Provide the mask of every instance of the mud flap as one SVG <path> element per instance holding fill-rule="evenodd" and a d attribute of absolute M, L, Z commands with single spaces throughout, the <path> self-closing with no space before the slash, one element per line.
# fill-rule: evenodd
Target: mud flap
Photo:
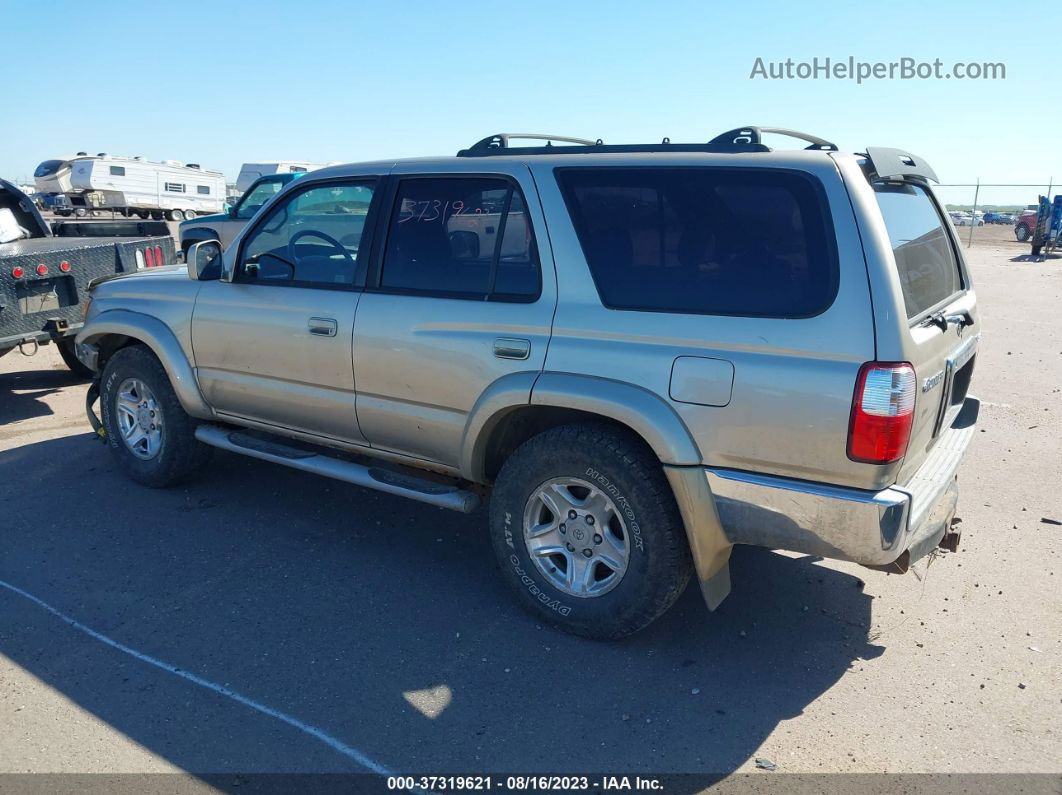
<path fill-rule="evenodd" d="M 101 442 L 106 442 L 106 431 L 100 419 L 97 415 L 94 409 L 94 404 L 99 400 L 100 394 L 100 378 L 95 378 L 90 385 L 86 395 L 86 412 L 89 423 L 97 437 Z"/>
<path fill-rule="evenodd" d="M 714 612 L 730 592 L 729 558 L 733 546 L 722 528 L 704 469 L 699 467 L 665 465 L 664 470 L 670 482 L 685 525 L 697 576 L 703 597 L 709 610 Z"/>

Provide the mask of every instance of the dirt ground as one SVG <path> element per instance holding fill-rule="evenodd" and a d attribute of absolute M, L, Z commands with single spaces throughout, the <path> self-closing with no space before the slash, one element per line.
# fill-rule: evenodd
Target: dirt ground
<path fill-rule="evenodd" d="M 983 227 L 968 252 L 984 321 L 972 391 L 983 400 L 979 428 L 961 476 L 962 550 L 934 558 L 905 576 L 889 576 L 852 565 L 748 548 L 734 550 L 732 595 L 716 614 L 708 614 L 694 588 L 652 628 L 624 642 L 600 645 L 539 627 L 515 606 L 495 570 L 481 515 L 462 516 L 220 453 L 204 478 L 181 488 L 153 492 L 128 482 L 83 420 L 85 385 L 69 377 L 50 348 L 32 360 L 13 354 L 0 359 L 0 563 L 0 593 L 0 772 L 364 771 L 370 763 L 398 772 L 757 772 L 759 758 L 783 772 L 1062 772 L 1062 278 L 1062 258 L 1033 263 L 1007 227 Z"/>

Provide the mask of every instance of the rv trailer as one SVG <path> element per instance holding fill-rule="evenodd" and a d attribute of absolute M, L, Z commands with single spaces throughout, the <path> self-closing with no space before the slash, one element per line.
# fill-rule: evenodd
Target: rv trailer
<path fill-rule="evenodd" d="M 171 160 L 159 162 L 148 161 L 138 157 L 119 157 L 101 153 L 96 156 L 78 156 L 69 161 L 69 189 L 64 192 L 71 206 L 55 210 L 60 215 L 81 215 L 91 211 L 110 210 L 126 216 L 160 219 L 164 216 L 176 221 L 222 210 L 226 197 L 225 178 L 220 172 L 202 169 L 198 164 L 184 164 Z"/>
<path fill-rule="evenodd" d="M 319 164 L 302 161 L 272 161 L 257 163 L 244 163 L 236 181 L 236 188 L 242 195 L 259 177 L 277 174 L 300 173 L 317 170 L 323 168 L 325 164 Z"/>

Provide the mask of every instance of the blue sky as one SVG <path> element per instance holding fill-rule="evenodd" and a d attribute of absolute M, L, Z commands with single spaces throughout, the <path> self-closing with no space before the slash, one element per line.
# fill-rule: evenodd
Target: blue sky
<path fill-rule="evenodd" d="M 1062 113 L 1057 106 L 1057 63 L 1031 20 L 1058 20 L 1058 11 L 1046 0 L 1011 6 L 998 2 L 853 4 L 849 3 L 717 2 L 506 3 L 370 2 L 95 2 L 18 3 L 0 0 L 5 45 L 29 72 L 6 82 L 1 116 L 0 176 L 27 177 L 39 161 L 80 150 L 197 162 L 234 177 L 244 161 L 283 159 L 343 161 L 449 153 L 495 131 L 542 131 L 624 142 L 705 140 L 729 128 L 751 123 L 807 130 L 853 151 L 869 145 L 900 146 L 926 156 L 945 182 L 1062 182 Z M 814 57 L 889 62 L 906 56 L 922 61 L 1004 62 L 1006 80 L 765 81 L 748 79 L 755 59 L 808 61 Z M 984 190 L 986 201 L 1033 202 L 1036 190 Z"/>

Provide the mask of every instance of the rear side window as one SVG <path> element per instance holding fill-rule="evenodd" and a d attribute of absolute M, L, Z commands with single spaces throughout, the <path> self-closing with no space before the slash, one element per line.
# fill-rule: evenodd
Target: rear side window
<path fill-rule="evenodd" d="M 829 221 L 818 189 L 811 179 L 792 172 L 711 168 L 601 168 L 597 169 L 559 169 L 557 174 L 586 258 L 603 303 L 611 308 L 686 313 L 778 317 L 807 317 L 827 309 L 836 294 L 838 271 Z"/>
<path fill-rule="evenodd" d="M 511 183 L 500 178 L 408 178 L 400 182 L 391 215 L 381 275 L 381 288 L 466 298 L 524 301 L 533 300 L 540 291 L 539 267 L 530 223 L 522 195 Z"/>
<path fill-rule="evenodd" d="M 950 238 L 939 213 L 923 187 L 911 184 L 876 184 L 874 188 L 891 243 L 905 303 L 907 318 L 913 319 L 961 290 L 962 286 L 959 266 Z"/>

